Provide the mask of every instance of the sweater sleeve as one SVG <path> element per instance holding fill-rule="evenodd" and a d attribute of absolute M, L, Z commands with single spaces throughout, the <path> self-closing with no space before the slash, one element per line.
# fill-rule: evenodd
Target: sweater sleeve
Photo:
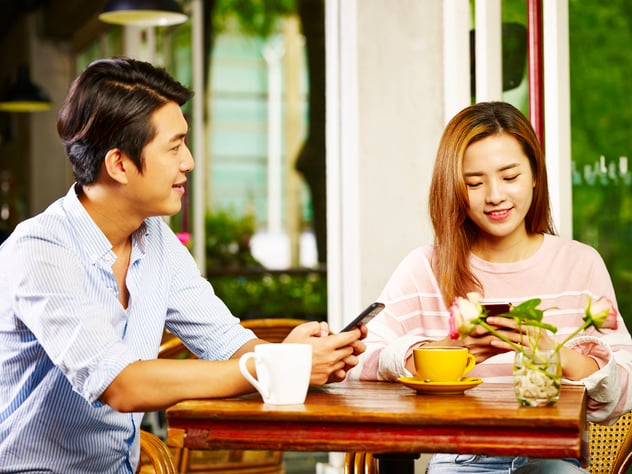
<path fill-rule="evenodd" d="M 589 421 L 608 423 L 615 420 L 624 413 L 632 409 L 632 395 L 630 391 L 630 375 L 632 371 L 632 357 L 630 336 L 621 320 L 617 329 L 610 333 L 599 336 L 588 335 L 574 338 L 566 346 L 596 360 L 599 366 L 598 370 L 581 381 L 587 390 L 588 396 L 587 408 Z"/>
<path fill-rule="evenodd" d="M 632 339 L 620 314 L 617 314 L 617 327 L 612 329 L 603 329 L 599 332 L 591 328 L 582 335 L 571 340 L 567 345 L 571 348 L 593 358 L 599 366 L 599 370 L 582 380 L 588 394 L 587 412 L 589 421 L 608 423 L 613 422 L 625 412 L 632 410 L 632 386 L 629 381 L 632 374 Z M 590 249 L 594 256 L 588 267 L 588 273 L 591 279 L 589 289 L 593 292 L 592 297 L 597 298 L 604 295 L 615 303 L 616 298 L 608 270 L 602 258 L 594 249 Z"/>
<path fill-rule="evenodd" d="M 413 251 L 402 260 L 388 281 L 378 300 L 385 304 L 385 309 L 367 325 L 369 333 L 365 340 L 366 350 L 360 357 L 360 363 L 347 375 L 351 379 L 374 380 L 395 380 L 399 377 L 411 375 L 405 368 L 405 362 L 412 353 L 412 349 L 428 341 L 445 338 L 448 333 L 448 311 L 444 304 L 429 263 L 432 247 L 422 247 Z"/>

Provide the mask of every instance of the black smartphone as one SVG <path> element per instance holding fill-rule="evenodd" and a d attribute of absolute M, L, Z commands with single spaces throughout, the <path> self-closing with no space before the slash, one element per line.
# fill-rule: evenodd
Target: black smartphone
<path fill-rule="evenodd" d="M 342 333 L 343 332 L 349 331 L 355 328 L 361 324 L 366 324 L 374 318 L 385 306 L 383 303 L 375 302 L 371 304 L 364 310 L 352 321 L 342 329 Z"/>
<path fill-rule="evenodd" d="M 495 316 L 500 314 L 509 312 L 511 306 L 507 303 L 495 303 L 493 304 L 486 304 L 482 305 L 487 309 L 488 312 L 488 316 Z"/>

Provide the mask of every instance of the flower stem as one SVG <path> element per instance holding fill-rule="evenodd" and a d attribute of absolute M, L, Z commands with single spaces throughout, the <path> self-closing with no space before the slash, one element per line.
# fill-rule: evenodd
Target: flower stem
<path fill-rule="evenodd" d="M 549 351 L 543 351 L 539 352 L 535 350 L 533 352 L 530 356 L 523 352 L 523 357 L 520 363 L 522 368 L 529 371 L 536 371 L 548 378 L 554 381 L 559 381 L 560 377 L 560 373 L 558 372 L 559 358 L 556 360 L 552 360 L 551 358 L 547 358 L 546 354 L 549 352 L 554 355 L 558 355 L 556 349 Z M 547 369 L 551 366 L 555 366 L 556 368 L 554 374 Z M 520 367 L 517 364 L 515 368 Z M 513 375 L 516 375 L 515 371 Z"/>
<path fill-rule="evenodd" d="M 587 320 L 589 321 L 585 321 L 583 325 L 578 328 L 559 344 L 555 347 L 555 352 L 559 351 L 561 347 L 562 347 L 571 339 L 580 332 L 584 330 L 589 327 L 592 323 L 592 320 Z"/>
<path fill-rule="evenodd" d="M 524 348 L 516 344 L 512 341 L 508 339 L 504 336 L 497 332 L 496 329 L 490 326 L 486 321 L 482 320 L 477 324 L 479 324 L 495 336 L 510 345 L 515 351 L 524 353 Z"/>

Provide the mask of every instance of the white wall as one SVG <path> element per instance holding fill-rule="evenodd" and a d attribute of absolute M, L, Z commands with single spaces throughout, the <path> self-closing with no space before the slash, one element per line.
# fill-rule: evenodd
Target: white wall
<path fill-rule="evenodd" d="M 419 245 L 431 243 L 433 238 L 427 210 L 427 195 L 437 144 L 445 124 L 455 112 L 469 104 L 469 0 L 447 0 L 428 2 L 412 0 L 326 0 L 327 98 L 328 274 L 329 323 L 337 329 L 378 296 L 387 279 L 404 255 Z M 568 6 L 562 2 L 552 2 L 544 12 L 546 148 L 554 218 L 563 236 L 571 234 L 570 152 L 570 131 L 568 89 Z M 500 58 L 477 65 L 477 100 L 500 100 Z M 478 2 L 477 23 L 500 22 L 500 2 Z M 498 42 L 500 27 L 484 28 L 485 38 L 480 34 L 479 47 Z"/>
<path fill-rule="evenodd" d="M 553 218 L 558 231 L 563 237 L 572 238 L 572 204 L 570 114 L 570 76 L 569 53 L 569 19 L 568 2 L 543 2 L 543 28 L 544 100 L 544 116 L 545 152 Z"/>
<path fill-rule="evenodd" d="M 334 329 L 350 319 L 367 304 L 375 299 L 399 261 L 412 249 L 433 240 L 427 209 L 427 195 L 436 148 L 445 121 L 443 63 L 443 2 L 420 2 L 416 0 L 328 0 L 326 6 L 327 48 L 327 131 L 329 321 Z"/>

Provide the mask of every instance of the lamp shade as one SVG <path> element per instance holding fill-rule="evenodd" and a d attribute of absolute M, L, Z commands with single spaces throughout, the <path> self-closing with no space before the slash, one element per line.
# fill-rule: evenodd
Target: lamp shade
<path fill-rule="evenodd" d="M 49 110 L 51 107 L 51 101 L 42 89 L 31 82 L 28 65 L 21 65 L 18 70 L 17 82 L 9 87 L 0 99 L 0 111 L 17 112 L 28 112 Z"/>
<path fill-rule="evenodd" d="M 103 22 L 120 25 L 139 26 L 143 27 L 154 26 L 164 26 L 180 24 L 185 22 L 188 18 L 176 0 L 108 0 L 99 18 Z"/>

